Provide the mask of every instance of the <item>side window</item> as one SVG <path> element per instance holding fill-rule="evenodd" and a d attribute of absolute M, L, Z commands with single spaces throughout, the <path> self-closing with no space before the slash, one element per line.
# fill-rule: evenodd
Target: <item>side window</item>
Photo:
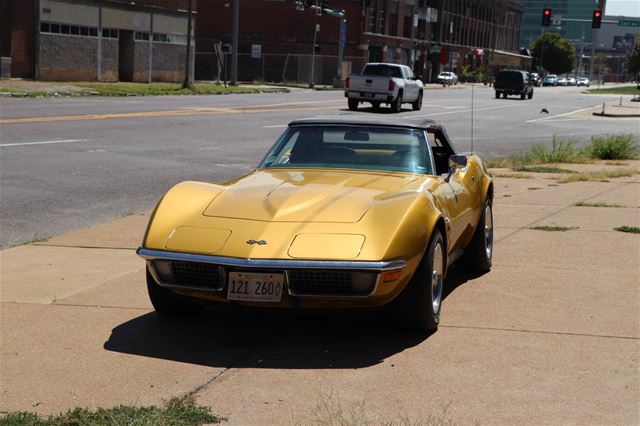
<path fill-rule="evenodd" d="M 448 173 L 449 167 L 449 157 L 454 154 L 454 153 L 441 132 L 436 129 L 427 133 L 432 152 L 433 154 L 435 170 L 436 170 L 435 174 L 439 175 Z"/>

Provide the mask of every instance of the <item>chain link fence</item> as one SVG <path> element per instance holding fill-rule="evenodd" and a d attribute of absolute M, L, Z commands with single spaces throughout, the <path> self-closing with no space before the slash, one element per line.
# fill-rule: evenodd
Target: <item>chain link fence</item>
<path fill-rule="evenodd" d="M 238 58 L 238 81 L 274 83 L 291 83 L 306 84 L 312 81 L 316 84 L 331 85 L 339 74 L 338 69 L 338 57 L 329 55 L 316 55 L 314 60 L 313 55 L 293 54 L 263 54 L 258 58 L 253 58 L 250 53 L 239 53 Z M 195 78 L 199 80 L 213 80 L 218 81 L 229 80 L 230 72 L 231 54 L 223 54 L 223 67 L 219 65 L 217 54 L 206 52 L 196 52 Z M 367 60 L 359 57 L 345 57 L 343 62 L 342 77 L 346 77 L 352 72 L 360 72 Z M 313 63 L 313 77 L 312 74 L 312 61 Z"/>

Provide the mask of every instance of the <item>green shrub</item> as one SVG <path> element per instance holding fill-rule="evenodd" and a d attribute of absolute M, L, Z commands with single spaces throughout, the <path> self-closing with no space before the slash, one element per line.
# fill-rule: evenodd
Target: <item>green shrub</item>
<path fill-rule="evenodd" d="M 584 153 L 576 147 L 577 141 L 575 138 L 571 138 L 563 140 L 559 139 L 556 135 L 553 134 L 551 150 L 549 150 L 542 145 L 536 144 L 531 147 L 529 154 L 534 163 L 567 163 L 584 162 L 586 159 Z"/>
<path fill-rule="evenodd" d="M 591 143 L 586 149 L 591 157 L 606 160 L 611 160 L 632 159 L 637 157 L 639 151 L 637 142 L 633 134 L 625 134 L 621 135 L 592 136 Z"/>

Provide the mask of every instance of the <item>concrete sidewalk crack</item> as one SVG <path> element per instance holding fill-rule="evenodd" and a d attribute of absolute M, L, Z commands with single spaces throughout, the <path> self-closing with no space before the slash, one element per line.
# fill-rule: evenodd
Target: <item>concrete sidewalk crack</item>
<path fill-rule="evenodd" d="M 523 230 L 528 229 L 532 226 L 557 214 L 569 208 L 574 207 L 573 204 L 569 204 L 541 218 L 535 220 L 526 225 L 522 228 L 518 229 L 515 231 L 495 240 L 495 242 L 503 241 L 519 233 Z M 609 188 L 594 195 L 581 201 L 585 202 L 591 200 L 599 196 L 612 191 L 634 183 L 632 182 L 624 182 L 617 186 L 613 189 Z"/>
<path fill-rule="evenodd" d="M 195 396 L 200 392 L 205 389 L 210 385 L 214 383 L 229 371 L 235 368 L 236 365 L 256 351 L 260 347 L 264 345 L 274 338 L 278 332 L 282 332 L 282 329 L 274 330 L 272 333 L 268 334 L 266 338 L 258 342 L 241 355 L 234 361 L 230 365 L 226 367 L 204 383 L 198 386 L 189 392 L 188 395 Z"/>
<path fill-rule="evenodd" d="M 536 330 L 518 329 L 511 329 L 496 327 L 468 326 L 446 325 L 441 325 L 438 327 L 446 328 L 469 329 L 497 331 L 502 331 L 520 333 L 545 334 L 552 335 L 586 337 L 605 338 L 610 339 L 631 340 L 640 341 L 640 337 L 623 336 L 582 333 L 561 332 L 553 331 Z"/>

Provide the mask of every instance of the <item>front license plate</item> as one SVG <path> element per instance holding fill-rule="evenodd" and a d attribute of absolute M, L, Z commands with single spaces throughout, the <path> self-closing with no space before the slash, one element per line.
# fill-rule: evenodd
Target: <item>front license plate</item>
<path fill-rule="evenodd" d="M 280 302 L 283 290 L 283 274 L 260 273 L 230 272 L 228 278 L 228 283 L 227 300 L 251 301 L 272 302 Z"/>

